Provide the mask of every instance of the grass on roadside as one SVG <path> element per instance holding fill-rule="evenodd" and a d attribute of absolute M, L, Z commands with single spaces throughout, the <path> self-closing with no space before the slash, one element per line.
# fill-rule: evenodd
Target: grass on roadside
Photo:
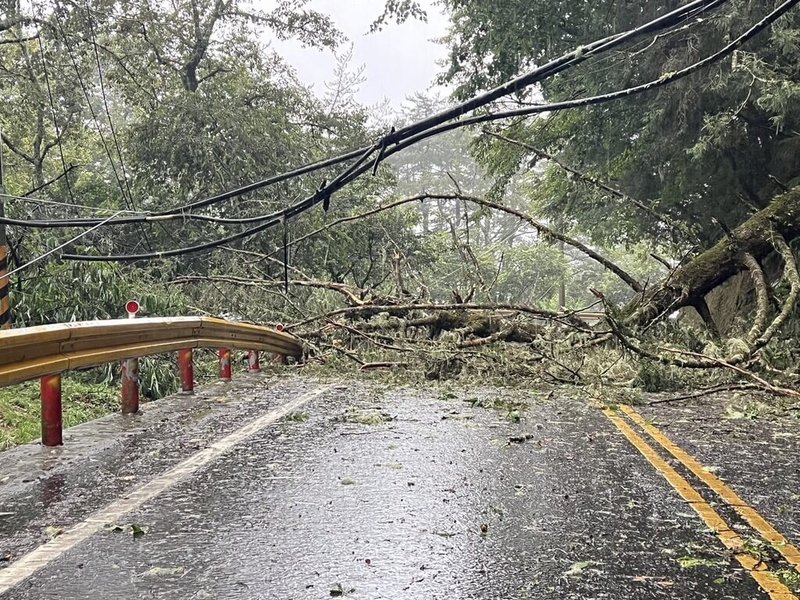
<path fill-rule="evenodd" d="M 39 383 L 34 381 L 23 384 L 0 389 L 0 451 L 38 439 L 41 435 Z M 96 419 L 117 409 L 119 405 L 119 389 L 112 384 L 87 382 L 81 378 L 81 374 L 67 374 L 62 381 L 62 403 L 65 428 Z"/>

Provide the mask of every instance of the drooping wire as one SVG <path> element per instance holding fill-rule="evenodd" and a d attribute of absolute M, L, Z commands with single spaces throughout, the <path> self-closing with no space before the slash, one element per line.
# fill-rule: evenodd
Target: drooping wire
<path fill-rule="evenodd" d="M 139 215 L 138 211 L 134 211 L 113 209 L 92 206 L 75 203 L 62 202 L 48 199 L 41 198 L 36 196 L 28 195 L 21 196 L 5 193 L 3 198 L 25 203 L 49 205 L 81 210 L 104 213 L 117 212 L 121 214 L 125 213 Z M 29 221 L 20 220 L 16 223 L 5 223 L 13 225 L 21 223 L 23 227 Z M 39 221 L 45 223 L 48 221 Z"/>
<path fill-rule="evenodd" d="M 38 43 L 49 101 L 52 114 L 53 123 L 56 135 L 56 139 L 58 147 L 67 189 L 70 197 L 73 202 L 75 201 L 70 181 L 63 148 L 61 132 L 56 111 L 44 49 L 41 38 L 41 34 L 35 36 Z"/>
<path fill-rule="evenodd" d="M 599 96 L 505 112 L 482 115 L 445 124 L 420 133 L 386 150 L 386 158 L 432 136 L 464 126 L 503 119 L 515 116 L 523 116 L 603 103 L 645 92 L 669 84 L 719 60 L 762 31 L 799 2 L 800 0 L 789 0 L 716 53 L 673 74 L 645 84 Z M 266 221 L 257 226 L 221 239 L 196 246 L 147 254 L 104 256 L 64 254 L 63 259 L 90 261 L 130 261 L 177 256 L 211 249 L 261 232 L 281 223 L 282 219 L 296 216 L 312 208 L 356 178 L 372 168 L 372 164 L 366 162 L 375 150 L 374 145 L 357 161 L 324 188 L 313 195 L 281 211 L 258 218 Z"/>
<path fill-rule="evenodd" d="M 377 143 L 365 152 L 360 159 L 329 184 L 310 197 L 283 210 L 276 216 L 258 226 L 218 240 L 195 246 L 145 254 L 108 256 L 76 255 L 64 254 L 63 259 L 93 261 L 126 261 L 177 256 L 212 249 L 218 246 L 253 235 L 280 223 L 284 219 L 297 215 L 313 207 L 371 168 L 371 164 L 364 163 L 378 147 Z M 629 96 L 633 93 L 641 93 L 672 82 L 688 75 L 722 58 L 765 29 L 799 2 L 800 0 L 787 0 L 766 17 L 719 51 L 703 60 L 671 75 L 646 84 L 600 96 L 563 103 L 557 103 L 561 110 L 574 107 L 595 104 Z M 446 123 L 415 135 L 388 149 L 386 153 L 387 157 L 433 135 L 452 129 L 479 122 L 483 122 L 516 116 L 522 113 L 529 114 L 551 110 L 554 105 L 533 107 L 522 111 L 514 111 L 484 115 L 451 123 Z"/>
<path fill-rule="evenodd" d="M 87 3 L 86 8 L 87 18 L 97 69 L 102 101 L 111 134 L 119 161 L 120 167 L 125 188 L 125 190 L 121 189 L 124 199 L 126 190 L 128 199 L 125 202 L 129 209 L 136 210 L 136 206 L 130 186 L 124 160 L 111 113 L 109 108 L 104 79 L 94 27 L 94 23 L 89 5 Z M 149 250 L 153 249 L 152 243 L 145 227 L 141 225 L 140 229 L 145 244 Z"/>
<path fill-rule="evenodd" d="M 592 56 L 609 50 L 635 36 L 661 30 L 698 16 L 730 0 L 696 0 L 689 4 L 635 29 L 603 39 L 568 53 L 557 59 L 480 97 L 492 101 L 501 90 L 520 86 L 522 81 L 530 85 L 578 64 Z M 141 222 L 156 221 L 152 216 L 173 215 L 186 215 L 190 211 L 225 201 L 262 188 L 348 161 L 374 149 L 375 145 L 357 149 L 336 157 L 321 161 L 198 201 L 168 210 L 142 215 Z M 403 137 L 412 143 L 455 128 L 482 121 L 462 120 L 429 129 L 431 135 L 424 135 L 424 131 L 408 137 L 408 132 L 420 129 L 420 124 L 434 120 L 439 121 L 447 114 L 451 119 L 463 114 L 465 106 L 474 104 L 474 99 L 425 120 L 408 126 L 379 140 L 377 147 L 386 149 L 390 142 L 389 137 L 398 138 L 393 142 L 398 145 Z M 251 223 L 272 219 L 272 214 L 259 217 L 221 220 L 201 217 L 201 220 L 232 223 Z M 541 105 L 528 110 L 526 115 L 551 110 L 559 105 Z M 89 220 L 79 221 L 73 220 L 63 226 L 90 226 L 97 223 Z M 45 225 L 41 222 L 31 222 L 33 226 L 59 226 L 54 223 Z M 394 153 L 396 149 L 383 152 L 382 159 Z M 128 224 L 136 220 L 127 219 L 116 221 L 121 224 Z M 583 99 L 590 103 L 596 98 Z M 487 120 L 495 120 L 491 114 Z"/>
<path fill-rule="evenodd" d="M 386 147 L 425 129 L 459 118 L 471 110 L 487 105 L 497 99 L 534 84 L 623 44 L 633 38 L 656 31 L 666 29 L 687 19 L 695 18 L 731 0 L 695 0 L 690 3 L 637 28 L 602 39 L 572 51 L 505 84 L 487 93 L 385 136 L 379 143 Z M 301 167 L 290 172 L 273 176 L 257 182 L 201 200 L 154 214 L 172 214 L 183 213 L 202 208 L 238 197 L 253 191 L 357 158 L 370 147 L 365 146 L 336 157 Z"/>
<path fill-rule="evenodd" d="M 63 28 L 58 12 L 55 15 L 56 24 L 63 40 L 70 60 L 87 103 L 87 105 L 98 133 L 103 147 L 109 160 L 112 171 L 124 198 L 125 196 L 125 188 L 117 168 L 93 105 L 86 85 L 84 81 L 67 36 Z M 128 206 L 129 210 L 132 207 Z"/>
<path fill-rule="evenodd" d="M 109 108 L 105 86 L 104 77 L 100 59 L 93 21 L 90 8 L 87 3 L 87 16 L 89 28 L 97 69 L 99 82 L 103 104 L 109 127 L 119 161 L 123 179 L 129 200 L 129 208 L 136 210 L 136 207 L 129 183 L 126 169 L 122 153 L 111 114 Z"/>
<path fill-rule="evenodd" d="M 104 221 L 89 229 L 84 231 L 67 241 L 45 252 L 13 270 L 6 273 L 1 278 L 8 278 L 17 273 L 26 270 L 32 266 L 63 248 L 77 241 L 111 221 L 120 213 L 118 212 L 104 220 Z"/>

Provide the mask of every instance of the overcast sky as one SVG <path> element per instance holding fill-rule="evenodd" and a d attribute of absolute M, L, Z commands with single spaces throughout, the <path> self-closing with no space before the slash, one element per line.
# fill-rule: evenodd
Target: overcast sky
<path fill-rule="evenodd" d="M 428 13 L 428 23 L 412 20 L 401 25 L 389 24 L 380 32 L 369 34 L 370 25 L 382 12 L 383 0 L 310 0 L 308 7 L 329 15 L 340 29 L 353 45 L 353 71 L 363 64 L 366 79 L 358 96 L 360 103 L 370 106 L 378 104 L 387 99 L 394 108 L 399 107 L 406 97 L 416 92 L 429 90 L 436 77 L 443 69 L 439 64 L 446 56 L 445 47 L 433 41 L 445 35 L 448 21 L 432 0 L 421 1 Z M 317 95 L 325 93 L 324 82 L 332 80 L 336 62 L 333 53 L 304 48 L 298 42 L 274 42 L 273 47 L 297 70 L 300 80 L 313 86 Z"/>

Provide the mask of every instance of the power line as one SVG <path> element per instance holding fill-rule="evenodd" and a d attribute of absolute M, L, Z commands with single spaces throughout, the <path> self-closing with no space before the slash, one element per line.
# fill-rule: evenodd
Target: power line
<path fill-rule="evenodd" d="M 276 216 L 258 226 L 218 240 L 195 246 L 145 254 L 103 256 L 66 254 L 61 257 L 66 260 L 117 262 L 143 260 L 178 256 L 211 249 L 264 231 L 317 205 L 359 176 L 370 170 L 373 166 L 366 162 L 376 148 L 371 148 L 358 161 L 329 184 L 310 197 L 280 212 L 280 216 Z M 721 50 L 705 59 L 671 75 L 636 87 L 601 96 L 558 104 L 559 110 L 609 101 L 639 93 L 673 82 L 694 72 L 722 58 L 759 33 L 797 4 L 800 0 L 788 0 Z M 444 125 L 422 132 L 387 150 L 385 154 L 387 157 L 427 138 L 447 130 L 475 123 L 507 118 L 510 113 L 499 113 L 491 115 L 484 115 Z M 524 114 L 532 114 L 553 110 L 552 105 L 528 108 Z M 512 116 L 519 116 L 520 111 L 511 111 Z"/>
<path fill-rule="evenodd" d="M 65 43 L 66 50 L 87 103 L 87 105 L 100 138 L 102 144 L 110 163 L 114 175 L 124 199 L 125 197 L 125 189 L 117 169 L 97 115 L 95 111 L 87 88 L 85 84 L 70 44 L 62 25 L 58 13 L 56 13 L 55 20 L 60 33 Z"/>
<path fill-rule="evenodd" d="M 0 276 L 0 280 L 9 278 L 16 273 L 26 270 L 35 264 L 55 253 L 59 250 L 75 242 L 114 219 L 119 213 L 118 213 L 109 217 L 104 221 L 93 227 L 81 233 L 67 241 L 51 249 L 9 272 L 5 273 Z"/>
<path fill-rule="evenodd" d="M 136 209 L 133 197 L 128 180 L 127 172 L 116 132 L 110 112 L 106 93 L 103 73 L 95 34 L 94 25 L 90 9 L 87 4 L 87 14 L 88 22 L 98 74 L 102 100 L 105 112 L 116 151 L 119 161 L 124 183 L 126 188 L 130 204 L 129 208 Z"/>
<path fill-rule="evenodd" d="M 121 213 L 128 213 L 138 215 L 142 214 L 137 211 L 122 210 L 116 209 L 110 209 L 74 203 L 63 202 L 31 196 L 19 196 L 6 193 L 4 196 L 13 200 L 23 202 L 37 204 L 41 204 L 57 206 L 76 209 L 90 210 L 96 212 L 104 212 L 106 213 L 118 211 Z M 21 221 L 21 223 L 26 223 L 29 221 Z"/>
<path fill-rule="evenodd" d="M 67 166 L 64 153 L 60 128 L 58 123 L 56 110 L 52 92 L 45 54 L 42 42 L 41 35 L 36 36 L 39 47 L 43 70 L 53 121 L 61 161 L 68 191 L 70 197 L 74 202 L 74 196 L 69 179 Z"/>
<path fill-rule="evenodd" d="M 382 138 L 379 143 L 384 148 L 424 130 L 460 117 L 470 111 L 490 103 L 497 99 L 534 84 L 585 61 L 591 57 L 608 51 L 636 37 L 665 29 L 714 9 L 731 0 L 694 0 L 688 4 L 639 27 L 608 37 L 578 48 L 491 91 L 433 116 L 395 131 Z M 370 147 L 364 146 L 336 157 L 310 164 L 290 172 L 274 176 L 201 200 L 153 214 L 171 214 L 182 213 L 205 207 L 238 197 L 247 193 L 357 158 Z"/>
<path fill-rule="evenodd" d="M 420 129 L 420 124 L 441 119 L 441 115 L 453 115 L 462 113 L 466 106 L 471 106 L 477 101 L 473 99 L 456 107 L 392 133 L 375 143 L 326 160 L 321 161 L 201 200 L 168 210 L 115 220 L 114 225 L 126 225 L 139 222 L 146 223 L 170 219 L 166 217 L 232 224 L 258 223 L 280 217 L 284 211 L 259 216 L 238 218 L 222 218 L 188 214 L 193 210 L 210 206 L 245 194 L 255 190 L 282 182 L 363 156 L 379 151 L 375 164 L 398 151 L 429 137 L 449 130 L 484 121 L 466 119 L 443 124 L 407 137 L 404 141 L 398 139 L 394 147 L 389 147 L 389 137 L 408 136 L 408 132 Z M 530 85 L 586 60 L 589 56 L 607 51 L 635 36 L 670 27 L 688 19 L 696 17 L 730 0 L 697 0 L 688 5 L 632 30 L 594 42 L 588 46 L 572 51 L 557 59 L 478 98 L 485 103 L 492 102 L 500 92 L 523 84 Z M 35 221 L 7 221 L 8 224 L 43 228 L 95 226 L 98 220 L 86 219 Z M 529 109 L 527 115 L 571 107 L 558 103 L 537 106 Z M 327 198 L 332 193 L 326 188 L 319 191 Z M 601 97 L 580 99 L 588 103 Z M 349 177 L 351 170 L 339 176 Z M 506 117 L 495 117 L 490 114 L 488 120 Z M 299 205 L 306 207 L 305 201 Z"/>
<path fill-rule="evenodd" d="M 258 226 L 221 239 L 190 247 L 148 253 L 110 256 L 77 255 L 65 254 L 63 258 L 69 260 L 94 261 L 132 261 L 183 255 L 210 249 L 259 233 L 305 211 L 322 202 L 327 202 L 331 195 L 370 169 L 373 165 L 364 163 L 377 151 L 382 150 L 384 158 L 404 149 L 426 138 L 448 130 L 470 124 L 514 116 L 531 114 L 552 110 L 555 105 L 547 105 L 524 110 L 480 116 L 451 123 L 444 123 L 413 135 L 389 148 L 385 148 L 385 138 L 373 146 L 366 148 L 362 157 L 329 184 L 325 185 L 313 195 L 298 203 L 280 211 L 280 217 L 271 218 Z M 668 77 L 663 77 L 653 82 L 625 90 L 587 99 L 566 103 L 558 103 L 560 110 L 613 100 L 621 97 L 643 92 L 674 81 L 691 73 L 725 56 L 771 24 L 796 4 L 799 0 L 788 0 L 764 19 L 752 27 L 744 34 L 715 54 Z M 725 0 L 718 0 L 706 6 L 722 4 Z M 413 125 L 407 130 L 416 130 Z"/>

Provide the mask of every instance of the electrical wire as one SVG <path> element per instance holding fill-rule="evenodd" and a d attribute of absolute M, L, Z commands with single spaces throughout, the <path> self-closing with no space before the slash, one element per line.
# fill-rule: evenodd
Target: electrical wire
<path fill-rule="evenodd" d="M 16 273 L 26 270 L 35 264 L 41 261 L 65 247 L 75 242 L 114 219 L 119 213 L 118 213 L 109 217 L 104 221 L 93 227 L 81 233 L 67 241 L 51 249 L 29 261 L 13 270 L 6 273 L 0 276 L 0 280 L 5 278 L 9 278 Z"/>
<path fill-rule="evenodd" d="M 50 205 L 69 208 L 87 210 L 95 212 L 102 212 L 106 213 L 118 211 L 121 213 L 140 215 L 140 211 L 134 211 L 114 209 L 110 209 L 79 204 L 63 202 L 32 196 L 19 196 L 7 193 L 3 193 L 4 198 L 26 203 Z M 23 223 L 27 223 L 27 221 L 20 221 Z"/>
<path fill-rule="evenodd" d="M 797 4 L 800 0 L 787 0 L 763 19 L 714 54 L 677 72 L 663 76 L 657 80 L 631 88 L 600 96 L 550 105 L 559 106 L 558 110 L 610 101 L 640 93 L 671 83 L 723 58 L 768 27 Z M 281 218 L 277 218 L 255 227 L 225 238 L 195 246 L 148 254 L 104 256 L 63 254 L 62 258 L 66 260 L 122 262 L 183 255 L 214 248 L 265 230 L 281 222 Z M 377 148 L 374 147 L 364 154 L 361 159 L 341 174 L 336 179 L 312 196 L 282 211 L 282 218 L 287 219 L 306 211 L 320 203 L 353 180 L 371 169 L 373 165 L 364 163 Z M 480 116 L 442 125 L 420 133 L 386 150 L 385 155 L 387 157 L 427 138 L 447 130 L 471 124 L 544 112 L 544 106 Z"/>
<path fill-rule="evenodd" d="M 398 139 L 395 147 L 389 147 L 389 138 L 406 136 L 408 132 L 420 129 L 420 123 L 442 120 L 440 115 L 452 115 L 463 112 L 465 106 L 472 106 L 477 100 L 473 99 L 456 107 L 392 133 L 370 146 L 366 146 L 336 157 L 321 161 L 198 201 L 167 210 L 119 219 L 113 224 L 124 225 L 140 222 L 144 223 L 171 220 L 166 217 L 231 224 L 244 224 L 270 221 L 284 213 L 280 212 L 258 216 L 238 218 L 224 218 L 187 214 L 192 210 L 204 208 L 267 186 L 279 183 L 365 155 L 369 156 L 377 150 L 380 154 L 375 164 L 401 149 L 430 137 L 450 130 L 485 121 L 464 119 L 441 125 L 418 133 L 407 138 L 408 144 Z M 606 51 L 631 38 L 696 17 L 730 0 L 697 0 L 691 3 L 640 27 L 598 41 L 563 56 L 478 98 L 483 102 L 491 102 L 500 92 L 529 81 L 526 85 L 531 85 L 564 69 L 566 64 L 573 66 L 602 51 Z M 98 221 L 90 219 L 81 219 L 42 221 L 27 221 L 6 219 L 0 221 L 10 225 L 44 228 L 94 226 Z M 536 105 L 523 114 L 533 114 L 571 108 L 563 103 Z M 349 177 L 352 170 L 348 170 L 331 183 L 331 187 L 337 187 L 339 177 Z M 592 103 L 603 97 L 583 98 L 577 102 Z M 495 117 L 491 114 L 473 118 L 491 120 L 504 117 Z M 329 191 L 323 188 L 323 196 L 330 197 Z M 516 116 L 513 112 L 493 114 Z M 360 161 L 353 166 L 360 166 Z"/>
<path fill-rule="evenodd" d="M 51 87 L 49 74 L 44 49 L 42 42 L 41 35 L 36 35 L 41 58 L 42 65 L 52 116 L 58 147 L 64 175 L 68 191 L 70 197 L 74 202 L 74 196 L 69 179 L 67 166 L 63 149 L 62 138 L 59 124 L 58 123 L 56 110 Z"/>
<path fill-rule="evenodd" d="M 64 41 L 66 49 L 77 78 L 80 87 L 86 100 L 87 105 L 100 138 L 103 147 L 108 158 L 113 173 L 124 199 L 125 197 L 125 188 L 113 158 L 98 118 L 93 106 L 87 87 L 81 74 L 71 46 L 61 23 L 58 13 L 56 11 L 55 18 L 57 27 Z"/>
<path fill-rule="evenodd" d="M 106 93 L 103 73 L 99 53 L 91 11 L 87 4 L 87 16 L 90 34 L 94 51 L 102 100 L 109 127 L 119 161 L 122 174 L 122 178 L 125 186 L 124 194 L 127 189 L 129 208 L 136 209 L 136 207 L 128 180 L 127 173 L 121 149 L 110 112 Z"/>
<path fill-rule="evenodd" d="M 359 160 L 328 185 L 315 194 L 290 207 L 267 215 L 238 219 L 224 219 L 202 215 L 126 217 L 117 220 L 114 224 L 126 224 L 161 220 L 175 217 L 216 222 L 238 223 L 261 222 L 258 226 L 216 241 L 186 248 L 142 254 L 107 256 L 78 255 L 64 254 L 66 260 L 100 260 L 115 261 L 140 260 L 187 254 L 209 249 L 259 233 L 278 224 L 285 218 L 291 218 L 311 208 L 357 177 L 369 170 L 371 166 L 364 163 L 375 150 L 374 146 L 367 149 Z M 419 134 L 385 151 L 387 157 L 427 138 L 458 127 L 513 117 L 526 116 L 607 102 L 651 90 L 666 85 L 686 76 L 722 58 L 768 26 L 800 0 L 788 0 L 775 11 L 716 53 L 673 74 L 641 85 L 604 95 L 492 114 L 482 115 L 447 124 Z M 76 226 L 97 225 L 97 220 L 82 220 L 41 222 L 41 226 Z M 3 217 L 0 222 L 15 225 L 32 223 Z"/>
<path fill-rule="evenodd" d="M 379 145 L 385 148 L 423 130 L 459 117 L 470 111 L 490 103 L 499 98 L 539 82 L 566 69 L 577 65 L 593 56 L 606 52 L 638 36 L 665 29 L 714 9 L 731 0 L 696 0 L 637 28 L 605 38 L 579 48 L 489 92 L 438 114 L 391 133 L 380 140 Z M 217 195 L 153 214 L 160 215 L 183 213 L 226 201 L 260 189 L 357 158 L 370 147 L 364 146 L 341 155 L 307 165 L 286 173 L 276 175 Z"/>

